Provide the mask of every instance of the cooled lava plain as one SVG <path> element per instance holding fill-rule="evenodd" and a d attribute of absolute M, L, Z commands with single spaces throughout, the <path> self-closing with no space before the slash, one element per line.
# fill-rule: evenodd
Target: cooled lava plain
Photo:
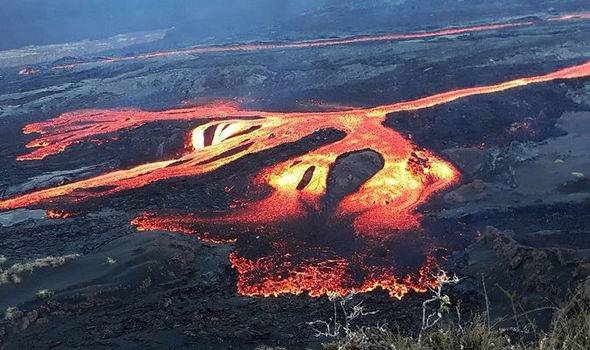
<path fill-rule="evenodd" d="M 138 344 L 131 334 L 147 336 L 148 343 L 217 346 L 225 341 L 240 349 L 239 338 L 252 349 L 264 342 L 297 348 L 318 345 L 294 335 L 310 334 L 304 323 L 330 313 L 328 296 L 358 293 L 374 308 L 387 308 L 383 317 L 410 319 L 423 294 L 436 285 L 433 275 L 438 268 L 452 269 L 477 281 L 484 271 L 492 281 L 508 284 L 531 273 L 531 264 L 503 267 L 510 254 L 530 254 L 547 249 L 583 249 L 589 195 L 587 181 L 590 146 L 584 143 L 590 132 L 585 126 L 590 117 L 590 18 L 589 11 L 507 19 L 421 31 L 275 43 L 219 45 L 51 64 L 30 69 L 31 74 L 8 73 L 0 93 L 4 176 L 0 187 L 1 251 L 11 263 L 24 262 L 47 256 L 62 256 L 63 264 L 0 284 L 1 307 L 20 305 L 37 316 L 18 332 L 9 327 L 3 334 L 12 348 L 30 344 L 26 337 L 42 337 L 41 344 L 92 345 L 76 334 L 86 325 L 113 323 L 113 329 L 95 328 L 111 344 Z M 521 288 L 531 290 L 531 305 L 549 298 L 544 291 L 552 277 L 572 285 L 584 272 L 583 258 L 550 269 L 547 281 L 526 281 Z M 80 318 L 42 335 L 44 322 L 55 322 L 74 313 Z M 466 297 L 479 291 L 468 283 L 460 293 L 476 308 L 478 303 Z M 491 291 L 499 315 L 508 304 Z M 54 295 L 47 300 L 36 298 L 38 290 L 51 290 Z M 266 333 L 279 318 L 294 318 L 283 325 Z M 176 321 L 181 332 L 163 331 Z M 59 331 L 72 335 L 70 340 L 58 340 Z M 547 229 L 539 227 L 539 217 L 547 218 Z M 576 237 L 571 243 L 562 243 L 568 233 Z M 125 307 L 130 294 L 139 300 Z M 128 312 L 123 316 L 116 311 L 123 306 Z M 142 322 L 136 319 L 150 308 Z"/>

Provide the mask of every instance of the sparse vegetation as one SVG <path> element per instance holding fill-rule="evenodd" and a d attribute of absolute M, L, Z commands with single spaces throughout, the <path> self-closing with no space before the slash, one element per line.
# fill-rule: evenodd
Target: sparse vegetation
<path fill-rule="evenodd" d="M 335 338 L 341 336 L 345 337 L 354 332 L 354 322 L 358 319 L 368 315 L 378 313 L 375 311 L 366 311 L 361 302 L 352 304 L 356 293 L 352 293 L 345 296 L 340 296 L 336 294 L 329 294 L 328 297 L 333 304 L 333 314 L 328 321 L 322 320 L 317 320 L 307 323 L 316 333 L 316 337 L 331 337 Z"/>
<path fill-rule="evenodd" d="M 63 265 L 68 262 L 80 256 L 77 254 L 71 254 L 57 257 L 50 256 L 22 263 L 16 263 L 9 267 L 5 268 L 3 266 L 6 262 L 4 256 L 0 257 L 0 285 L 12 283 L 20 283 L 22 280 L 24 275 L 32 273 L 36 269 L 47 267 L 55 267 Z"/>
<path fill-rule="evenodd" d="M 441 270 L 439 272 L 435 277 L 437 288 L 430 288 L 431 296 L 422 303 L 422 324 L 420 333 L 418 339 L 420 343 L 424 332 L 436 326 L 446 313 L 448 313 L 452 304 L 449 296 L 443 293 L 444 286 L 455 284 L 459 282 L 459 278 L 455 274 L 450 278 L 445 271 Z"/>
<path fill-rule="evenodd" d="M 487 315 L 478 316 L 465 324 L 454 322 L 442 323 L 425 328 L 423 324 L 420 334 L 413 336 L 394 331 L 385 326 L 361 327 L 343 333 L 334 340 L 323 344 L 324 350 L 477 350 L 579 350 L 590 349 L 590 281 L 577 290 L 567 303 L 556 311 L 551 329 L 545 332 L 537 331 L 535 336 L 525 340 L 521 339 L 517 334 L 526 332 L 526 326 L 519 325 L 524 329 L 504 329 L 490 323 Z M 432 298 L 439 300 L 445 296 L 441 293 L 435 294 Z M 440 319 L 442 315 L 437 314 L 433 318 Z M 441 305 L 446 304 L 444 299 Z M 426 310 L 424 305 L 424 315 Z"/>
<path fill-rule="evenodd" d="M 12 307 L 13 306 L 6 308 L 6 309 L 4 313 L 4 319 L 7 320 L 11 320 L 15 318 L 15 315 L 19 313 L 21 311 L 16 307 Z"/>
<path fill-rule="evenodd" d="M 579 289 L 569 302 L 556 312 L 555 318 L 551 332 L 545 335 L 540 339 L 539 344 L 540 349 L 580 350 L 585 349 L 590 349 L 590 279 L 584 286 Z"/>
<path fill-rule="evenodd" d="M 54 291 L 46 289 L 41 289 L 36 292 L 36 297 L 41 300 L 44 300 L 49 298 L 54 295 Z"/>

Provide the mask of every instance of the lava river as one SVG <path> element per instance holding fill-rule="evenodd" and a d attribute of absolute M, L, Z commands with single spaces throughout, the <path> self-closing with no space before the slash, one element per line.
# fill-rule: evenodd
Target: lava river
<path fill-rule="evenodd" d="M 459 181 L 460 175 L 453 165 L 427 150 L 421 149 L 395 131 L 382 125 L 388 114 L 432 107 L 470 96 L 493 93 L 537 83 L 590 76 L 590 61 L 542 75 L 522 78 L 491 85 L 459 89 L 409 101 L 369 108 L 324 112 L 284 113 L 246 110 L 234 104 L 215 103 L 199 107 L 153 112 L 137 110 L 91 110 L 63 114 L 53 119 L 25 126 L 24 132 L 39 134 L 28 146 L 30 152 L 19 157 L 21 161 L 40 160 L 64 151 L 72 145 L 158 121 L 198 120 L 203 123 L 187 133 L 187 149 L 177 158 L 158 161 L 115 171 L 59 186 L 38 190 L 0 201 L 0 211 L 32 206 L 49 209 L 52 217 L 68 217 L 67 213 L 56 209 L 137 189 L 169 179 L 204 175 L 252 154 L 299 142 L 305 137 L 322 130 L 339 130 L 342 137 L 261 169 L 247 178 L 250 186 L 242 193 L 232 193 L 234 201 L 226 210 L 201 212 L 179 208 L 144 213 L 131 222 L 140 230 L 167 230 L 193 234 L 205 241 L 236 244 L 229 258 L 238 275 L 237 290 L 242 295 L 271 295 L 307 293 L 314 297 L 331 293 L 365 292 L 378 288 L 384 289 L 393 297 L 401 298 L 410 291 L 423 291 L 433 283 L 429 272 L 436 262 L 436 247 L 444 244 L 420 231 L 420 216 L 415 210 L 435 192 L 448 188 Z M 327 196 L 330 174 L 340 156 L 370 149 L 381 156 L 382 166 L 357 188 L 332 203 L 328 203 Z"/>
<path fill-rule="evenodd" d="M 221 46 L 207 46 L 165 51 L 160 51 L 122 57 L 117 57 L 74 63 L 55 65 L 53 69 L 63 69 L 95 64 L 107 64 L 111 63 L 143 60 L 164 57 L 183 55 L 194 55 L 212 53 L 235 52 L 245 52 L 269 50 L 282 50 L 325 47 L 378 42 L 423 39 L 447 36 L 461 35 L 471 33 L 496 31 L 523 28 L 546 23 L 556 22 L 590 20 L 590 12 L 581 12 L 556 16 L 540 17 L 533 20 L 516 20 L 505 22 L 459 27 L 443 28 L 438 30 L 407 33 L 390 33 L 328 39 L 324 39 L 279 43 L 258 43 Z"/>

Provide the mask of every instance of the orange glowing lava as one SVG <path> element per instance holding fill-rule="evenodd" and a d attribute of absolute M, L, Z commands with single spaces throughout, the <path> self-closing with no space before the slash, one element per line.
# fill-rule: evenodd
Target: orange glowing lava
<path fill-rule="evenodd" d="M 211 46 L 190 48 L 186 49 L 154 52 L 131 56 L 120 57 L 116 57 L 92 61 L 59 65 L 52 67 L 55 69 L 74 68 L 75 67 L 99 63 L 105 64 L 119 62 L 143 60 L 161 57 L 184 55 L 191 55 L 211 53 L 238 52 L 309 48 L 313 48 L 335 46 L 384 41 L 392 41 L 421 39 L 446 36 L 459 35 L 469 33 L 511 29 L 521 28 L 534 25 L 538 23 L 561 21 L 584 20 L 590 19 L 590 13 L 584 12 L 548 17 L 544 20 L 534 21 L 515 21 L 472 26 L 448 28 L 431 31 L 408 33 L 403 34 L 399 33 L 391 33 L 331 39 L 323 39 L 285 43 L 242 44 L 225 46 Z"/>
<path fill-rule="evenodd" d="M 586 20 L 590 19 L 590 12 L 583 12 L 579 13 L 567 14 L 564 15 L 556 16 L 548 18 L 548 20 L 553 21 L 559 21 L 580 20 Z"/>
<path fill-rule="evenodd" d="M 341 131 L 344 136 L 336 141 L 318 146 L 302 154 L 266 167 L 250 178 L 250 189 L 261 196 L 241 196 L 229 209 L 219 212 L 148 212 L 132 221 L 139 230 L 169 230 L 194 234 L 205 241 L 236 243 L 236 249 L 229 258 L 238 273 L 238 292 L 245 295 L 270 295 L 310 293 L 313 297 L 333 292 L 343 294 L 352 291 L 368 291 L 379 287 L 388 291 L 391 296 L 400 298 L 410 291 L 423 291 L 431 282 L 427 275 L 434 262 L 428 247 L 403 245 L 418 243 L 407 237 L 409 231 L 420 227 L 420 218 L 415 209 L 434 193 L 455 184 L 460 175 L 452 165 L 427 150 L 420 149 L 397 132 L 382 125 L 389 113 L 428 108 L 471 96 L 493 93 L 528 85 L 560 79 L 572 79 L 590 76 L 590 61 L 542 75 L 517 79 L 491 85 L 460 89 L 404 102 L 370 108 L 323 112 L 284 113 L 245 110 L 236 105 L 218 103 L 201 107 L 152 112 L 133 110 L 100 110 L 66 113 L 54 119 L 25 126 L 24 133 L 38 133 L 39 137 L 27 145 L 33 151 L 18 158 L 22 160 L 39 159 L 62 152 L 75 143 L 92 141 L 97 136 L 135 128 L 150 122 L 170 120 L 200 120 L 204 122 L 186 136 L 190 147 L 178 158 L 159 161 L 111 172 L 59 186 L 36 191 L 0 201 L 0 211 L 30 206 L 39 207 L 81 202 L 139 188 L 166 179 L 204 175 L 246 156 L 296 142 L 320 130 L 333 129 Z M 383 157 L 383 167 L 357 190 L 335 203 L 326 204 L 327 179 L 338 157 L 344 154 L 371 148 Z M 401 246 L 421 257 L 409 264 L 388 254 Z M 330 242 L 337 242 L 345 236 L 340 225 L 343 221 L 352 229 L 346 245 L 355 248 L 345 252 Z M 316 233 L 318 225 L 325 228 Z"/>
<path fill-rule="evenodd" d="M 46 214 L 49 219 L 64 219 L 69 218 L 73 216 L 73 214 L 63 210 L 58 210 L 50 209 L 46 211 Z"/>

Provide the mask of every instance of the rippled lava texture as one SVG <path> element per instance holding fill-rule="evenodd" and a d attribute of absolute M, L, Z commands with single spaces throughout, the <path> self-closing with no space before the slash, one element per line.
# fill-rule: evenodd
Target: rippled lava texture
<path fill-rule="evenodd" d="M 187 148 L 178 158 L 159 161 L 110 172 L 94 177 L 51 188 L 43 189 L 0 201 L 0 211 L 28 207 L 46 207 L 50 218 L 66 218 L 70 213 L 55 209 L 56 204 L 65 205 L 103 198 L 125 191 L 129 192 L 166 179 L 197 176 L 209 173 L 246 156 L 295 142 L 320 130 L 337 129 L 345 136 L 300 155 L 263 168 L 248 178 L 250 184 L 244 193 L 234 193 L 228 188 L 235 201 L 227 209 L 219 212 L 195 212 L 180 208 L 144 213 L 131 222 L 140 230 L 167 230 L 194 234 L 204 241 L 220 243 L 237 243 L 229 258 L 238 273 L 237 289 L 240 294 L 262 296 L 309 293 L 312 297 L 332 293 L 364 292 L 383 287 L 393 297 L 401 298 L 410 291 L 423 291 L 433 283 L 429 272 L 436 262 L 434 248 L 444 245 L 420 233 L 420 216 L 415 209 L 434 193 L 458 183 L 460 175 L 454 167 L 428 150 L 421 149 L 395 131 L 382 125 L 388 114 L 431 107 L 474 95 L 488 94 L 527 85 L 561 79 L 572 79 L 590 76 L 590 62 L 542 75 L 522 78 L 493 85 L 460 89 L 418 99 L 370 108 L 325 112 L 286 113 L 245 110 L 236 104 L 218 103 L 198 107 L 155 112 L 136 110 L 95 110 L 67 113 L 53 119 L 25 126 L 24 132 L 39 134 L 28 146 L 32 151 L 17 158 L 22 161 L 40 160 L 63 151 L 72 145 L 158 121 L 201 120 L 205 123 L 187 132 Z M 352 192 L 333 200 L 327 195 L 330 176 L 338 157 L 362 150 L 372 150 L 381 156 L 381 168 Z"/>

